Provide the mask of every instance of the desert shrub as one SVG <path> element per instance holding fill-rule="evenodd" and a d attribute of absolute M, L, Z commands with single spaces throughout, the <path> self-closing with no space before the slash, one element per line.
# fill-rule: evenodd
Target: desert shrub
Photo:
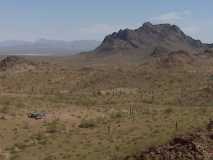
<path fill-rule="evenodd" d="M 11 101 L 11 100 L 6 98 L 4 99 L 0 99 L 0 104 L 4 106 L 9 106 Z"/>
<path fill-rule="evenodd" d="M 20 157 L 16 154 L 13 154 L 10 156 L 10 160 L 16 160 Z"/>
<path fill-rule="evenodd" d="M 151 110 L 148 108 L 144 108 L 142 111 L 142 115 L 147 115 L 151 114 Z"/>
<path fill-rule="evenodd" d="M 94 128 L 96 125 L 96 121 L 93 119 L 82 119 L 79 125 L 79 128 Z"/>
<path fill-rule="evenodd" d="M 200 114 L 204 114 L 204 115 L 208 112 L 207 108 L 203 107 L 201 109 L 200 107 L 198 111 Z"/>
<path fill-rule="evenodd" d="M 23 127 L 23 129 L 30 129 L 30 124 L 28 122 L 24 122 Z"/>
<path fill-rule="evenodd" d="M 173 113 L 173 109 L 172 108 L 168 108 L 164 110 L 165 115 L 166 114 L 170 114 Z"/>
<path fill-rule="evenodd" d="M 110 113 L 110 118 L 115 119 L 122 118 L 123 117 L 123 113 L 120 111 L 114 111 Z"/>
<path fill-rule="evenodd" d="M 65 130 L 65 128 L 64 124 L 60 123 L 61 122 L 57 119 L 55 120 L 54 120 L 51 122 L 45 124 L 47 128 L 47 132 L 49 133 L 53 133 L 60 132 L 64 130 Z"/>
<path fill-rule="evenodd" d="M 17 102 L 16 107 L 19 108 L 24 108 L 25 106 L 26 105 L 22 102 Z"/>
<path fill-rule="evenodd" d="M 97 104 L 96 103 L 96 99 L 94 97 L 86 96 L 79 96 L 76 102 L 77 105 L 90 106 Z"/>
<path fill-rule="evenodd" d="M 31 138 L 39 144 L 42 145 L 44 145 L 48 143 L 48 140 L 44 133 L 39 132 L 39 133 L 34 135 L 34 136 Z"/>
<path fill-rule="evenodd" d="M 46 160 L 55 160 L 56 158 L 56 157 L 52 155 L 48 155 L 43 159 Z"/>
<path fill-rule="evenodd" d="M 98 116 L 95 121 L 96 121 L 96 124 L 104 125 L 109 123 L 110 122 L 110 118 L 109 117 L 104 115 L 105 116 Z"/>
<path fill-rule="evenodd" d="M 98 92 L 97 90 L 95 94 L 98 96 L 101 96 L 102 94 L 103 93 L 99 90 Z"/>
<path fill-rule="evenodd" d="M 14 154 L 21 151 L 25 150 L 27 147 L 28 146 L 23 143 L 19 143 L 21 142 L 15 144 L 10 148 L 7 149 L 9 150 L 11 154 Z"/>
<path fill-rule="evenodd" d="M 8 106 L 4 106 L 0 108 L 0 113 L 4 113 L 5 114 L 9 113 L 10 109 Z"/>
<path fill-rule="evenodd" d="M 23 143 L 16 143 L 15 146 L 16 147 L 21 150 L 24 150 L 27 146 Z"/>

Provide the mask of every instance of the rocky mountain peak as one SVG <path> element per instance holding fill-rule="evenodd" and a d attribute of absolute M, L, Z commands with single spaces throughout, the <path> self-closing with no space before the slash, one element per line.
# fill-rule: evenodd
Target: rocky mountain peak
<path fill-rule="evenodd" d="M 161 47 L 171 51 L 180 50 L 194 51 L 207 46 L 198 40 L 196 40 L 185 34 L 178 26 L 169 24 L 159 24 L 155 25 L 149 22 L 145 22 L 140 28 L 134 30 L 128 29 L 121 30 L 110 35 L 106 36 L 106 37 L 103 42 L 96 50 L 98 52 L 114 51 L 118 50 L 119 51 L 126 50 L 124 51 L 136 49 L 141 51 L 141 53 L 148 54 L 152 53 L 156 47 Z"/>

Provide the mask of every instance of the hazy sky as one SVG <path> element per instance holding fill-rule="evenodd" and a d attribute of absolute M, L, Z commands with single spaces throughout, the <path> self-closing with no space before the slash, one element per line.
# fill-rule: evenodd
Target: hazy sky
<path fill-rule="evenodd" d="M 105 35 L 118 30 L 121 28 L 134 28 L 139 27 L 143 22 L 150 21 L 154 23 L 170 23 L 179 25 L 185 32 L 194 37 L 202 40 L 205 42 L 213 42 L 213 0 L 0 0 L 0 40 L 35 40 L 40 38 L 66 40 L 93 39 L 102 40 Z"/>

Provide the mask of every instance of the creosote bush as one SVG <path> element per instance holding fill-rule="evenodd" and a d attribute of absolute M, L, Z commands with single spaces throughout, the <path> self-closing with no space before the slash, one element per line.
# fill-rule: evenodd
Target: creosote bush
<path fill-rule="evenodd" d="M 79 125 L 79 128 L 94 128 L 96 125 L 96 121 L 93 119 L 82 119 Z"/>
<path fill-rule="evenodd" d="M 45 125 L 47 128 L 46 129 L 48 133 L 54 133 L 61 132 L 65 130 L 65 127 L 63 123 L 62 123 L 57 119 L 56 119 L 51 122 L 46 123 Z"/>
<path fill-rule="evenodd" d="M 173 109 L 172 108 L 169 108 L 165 109 L 164 113 L 166 114 L 170 114 L 173 113 Z"/>
<path fill-rule="evenodd" d="M 0 107 L 0 113 L 4 113 L 5 114 L 9 113 L 10 109 L 9 106 L 4 106 Z"/>

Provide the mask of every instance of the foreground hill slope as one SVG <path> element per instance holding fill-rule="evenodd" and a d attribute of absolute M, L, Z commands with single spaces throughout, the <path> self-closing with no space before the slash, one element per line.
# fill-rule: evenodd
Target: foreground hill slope
<path fill-rule="evenodd" d="M 211 160 L 213 157 L 213 121 L 210 121 L 207 127 L 207 129 L 203 129 L 185 136 L 183 136 L 175 137 L 170 143 L 156 147 L 149 148 L 148 150 L 144 151 L 137 155 L 131 156 L 126 157 L 125 160 L 156 160 L 160 159 L 179 160 L 183 160 L 187 159 L 194 160 Z"/>
<path fill-rule="evenodd" d="M 159 145 L 166 144 L 177 135 L 181 134 L 185 134 L 189 132 L 194 133 L 195 128 L 202 128 L 209 120 L 213 115 L 213 83 L 212 79 L 213 67 L 212 58 L 203 58 L 203 61 L 195 57 L 190 63 L 191 55 L 188 53 L 178 53 L 179 57 L 175 51 L 172 55 L 157 57 L 151 57 L 145 61 L 137 64 L 110 64 L 82 64 L 80 60 L 74 64 L 73 59 L 68 57 L 64 58 L 58 57 L 54 58 L 24 57 L 25 60 L 32 60 L 35 64 L 35 69 L 22 72 L 16 72 L 0 71 L 0 130 L 1 134 L 0 139 L 0 159 L 7 160 L 49 160 L 53 159 L 62 160 L 101 160 L 124 159 L 130 155 L 129 160 L 137 153 L 144 155 L 143 151 L 148 151 L 145 155 L 149 158 L 150 155 L 148 148 Z M 174 147 L 172 155 L 177 156 L 177 152 L 185 156 L 184 149 L 192 146 L 199 141 L 196 139 L 191 142 L 186 139 L 187 143 L 183 147 L 179 147 L 180 141 L 173 140 L 171 145 L 159 147 L 154 147 L 154 156 L 159 157 L 155 151 L 160 151 L 165 155 L 169 152 L 167 148 Z M 47 117 L 42 120 L 29 119 L 27 115 L 34 111 L 47 113 Z M 211 151 L 212 140 L 208 137 L 203 139 L 210 142 L 202 141 L 207 147 L 207 151 Z M 6 62 L 12 62 L 16 65 L 24 58 L 14 58 L 8 57 Z M 191 155 L 201 155 L 190 148 L 187 152 Z M 164 58 L 168 60 L 170 68 L 163 65 Z"/>

